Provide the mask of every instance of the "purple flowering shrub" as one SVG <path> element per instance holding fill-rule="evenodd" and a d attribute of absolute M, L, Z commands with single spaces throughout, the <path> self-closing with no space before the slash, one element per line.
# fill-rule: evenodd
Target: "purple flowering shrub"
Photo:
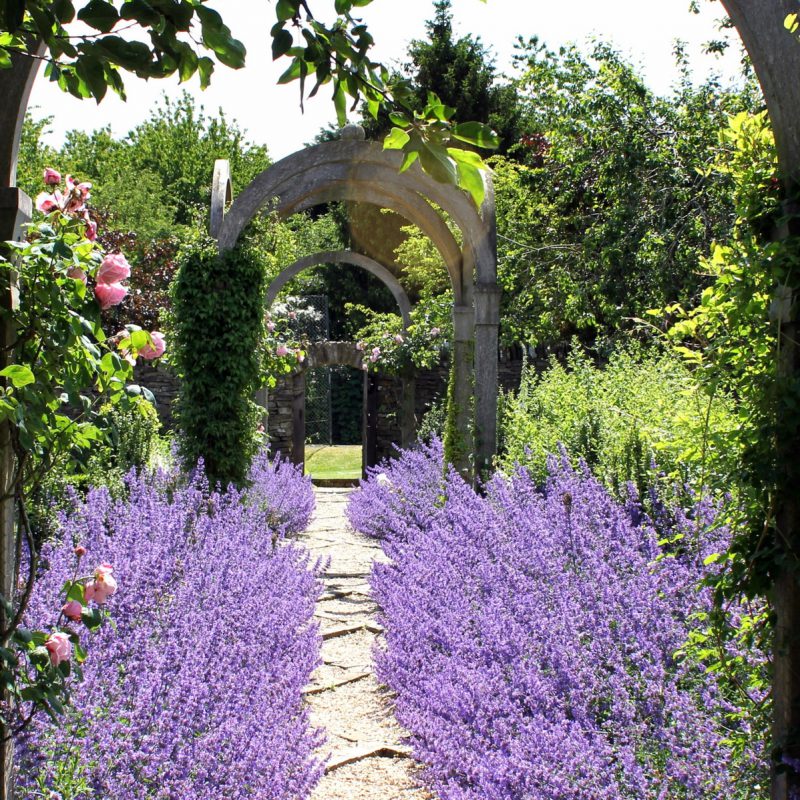
<path fill-rule="evenodd" d="M 261 505 L 268 514 L 270 527 L 281 536 L 299 533 L 307 527 L 314 509 L 314 497 L 310 476 L 303 476 L 294 464 L 277 454 L 271 461 L 267 449 L 263 449 L 256 456 L 251 464 L 249 478 L 251 484 L 247 494 L 248 499 Z"/>
<path fill-rule="evenodd" d="M 361 482 L 360 490 L 352 495 L 346 513 L 351 525 L 357 530 L 374 538 L 402 539 L 410 523 L 417 527 L 427 527 L 443 503 L 445 485 L 443 475 L 443 446 L 440 440 L 434 439 L 429 443 L 421 443 L 415 448 L 401 451 L 395 459 L 367 470 L 367 479 Z"/>
<path fill-rule="evenodd" d="M 171 472 L 127 476 L 128 498 L 114 501 L 106 489 L 91 489 L 84 501 L 73 495 L 71 509 L 61 515 L 62 541 L 45 548 L 49 568 L 38 582 L 28 616 L 35 619 L 51 608 L 77 543 L 86 547 L 89 557 L 113 563 L 120 590 L 107 603 L 112 621 L 91 638 L 83 681 L 75 684 L 72 709 L 62 725 L 34 724 L 22 745 L 19 778 L 22 798 L 45 796 L 54 789 L 64 798 L 107 798 L 111 800 L 196 800 L 262 798 L 293 800 L 306 797 L 322 772 L 313 754 L 320 735 L 311 729 L 301 694 L 319 660 L 319 636 L 311 617 L 320 586 L 307 554 L 289 543 L 274 544 L 275 536 L 303 525 L 314 503 L 310 485 L 294 468 L 260 459 L 253 465 L 251 491 L 210 492 L 200 476 L 186 480 Z M 269 507 L 277 489 L 298 504 L 296 512 Z"/>
<path fill-rule="evenodd" d="M 430 487 L 417 477 L 442 473 L 438 452 L 407 454 L 384 470 L 390 482 L 376 488 L 373 477 L 351 501 L 351 520 L 374 536 L 385 519 L 384 547 L 392 562 L 375 566 L 371 583 L 386 627 L 386 647 L 375 652 L 378 675 L 396 694 L 397 719 L 410 731 L 415 755 L 425 766 L 426 781 L 442 800 L 663 800 L 761 796 L 752 773 L 761 766 L 756 744 L 736 748 L 733 727 L 746 736 L 747 719 L 726 682 L 683 652 L 696 613 L 712 609 L 710 591 L 698 587 L 706 558 L 724 545 L 725 530 L 711 531 L 713 508 L 700 503 L 692 515 L 671 514 L 668 531 L 658 531 L 633 503 L 623 507 L 589 474 L 576 472 L 563 460 L 551 459 L 549 477 L 543 489 L 522 469 L 508 479 L 494 477 L 482 498 L 453 473 L 437 490 L 444 498 L 426 517 L 418 512 L 419 498 L 429 499 Z"/>

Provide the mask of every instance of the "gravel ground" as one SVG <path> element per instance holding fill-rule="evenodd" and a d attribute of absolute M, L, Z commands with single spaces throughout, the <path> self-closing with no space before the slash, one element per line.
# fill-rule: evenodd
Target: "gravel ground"
<path fill-rule="evenodd" d="M 307 531 L 297 539 L 314 554 L 329 561 L 324 578 L 326 587 L 315 612 L 323 634 L 322 665 L 314 674 L 312 683 L 306 690 L 314 725 L 326 729 L 328 738 L 322 753 L 328 760 L 326 773 L 312 795 L 310 800 L 434 800 L 428 792 L 420 788 L 415 766 L 403 741 L 404 732 L 395 721 L 390 708 L 391 698 L 373 677 L 371 651 L 381 634 L 374 618 L 376 607 L 370 597 L 367 579 L 373 560 L 383 558 L 380 546 L 350 529 L 344 514 L 350 489 L 316 489 L 316 511 Z"/>

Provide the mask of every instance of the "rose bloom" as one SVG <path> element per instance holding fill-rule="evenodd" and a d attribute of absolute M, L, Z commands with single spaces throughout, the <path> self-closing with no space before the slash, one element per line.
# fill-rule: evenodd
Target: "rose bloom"
<path fill-rule="evenodd" d="M 92 600 L 101 605 L 105 603 L 107 599 L 117 591 L 118 586 L 116 581 L 112 574 L 114 568 L 109 564 L 101 564 L 96 568 L 93 580 L 86 584 L 85 591 L 85 597 L 87 602 Z"/>
<path fill-rule="evenodd" d="M 301 363 L 305 360 L 305 356 L 303 351 L 299 349 L 295 351 L 295 356 L 298 362 Z"/>
<path fill-rule="evenodd" d="M 87 282 L 87 275 L 83 270 L 78 267 L 73 266 L 67 270 L 67 276 L 73 279 L 82 281 L 86 286 Z"/>
<path fill-rule="evenodd" d="M 124 255 L 120 253 L 116 253 L 106 255 L 97 273 L 96 278 L 97 283 L 113 284 L 118 283 L 130 277 L 131 269 Z"/>
<path fill-rule="evenodd" d="M 73 621 L 80 621 L 83 608 L 82 604 L 75 600 L 71 600 L 64 605 L 61 610 L 66 617 Z"/>
<path fill-rule="evenodd" d="M 275 323 L 271 321 L 269 321 L 266 326 L 268 331 L 272 333 L 275 329 Z"/>
<path fill-rule="evenodd" d="M 149 334 L 152 340 L 152 345 L 146 345 L 139 350 L 139 354 L 146 360 L 152 360 L 161 357 L 165 351 L 166 347 L 165 338 L 163 334 L 157 331 L 154 331 Z"/>
<path fill-rule="evenodd" d="M 356 345 L 356 350 L 361 351 L 363 351 L 365 347 L 365 342 L 363 341 L 359 341 Z"/>
<path fill-rule="evenodd" d="M 35 205 L 38 211 L 45 214 L 48 214 L 56 210 L 60 207 L 61 196 L 58 192 L 51 194 L 47 192 L 42 192 L 35 198 Z"/>
<path fill-rule="evenodd" d="M 289 349 L 284 344 L 280 344 L 276 349 L 276 354 L 279 358 L 285 356 L 289 354 Z"/>
<path fill-rule="evenodd" d="M 61 174 L 57 171 L 49 167 L 44 169 L 43 178 L 45 185 L 54 186 L 60 184 L 61 180 Z"/>
<path fill-rule="evenodd" d="M 101 309 L 105 310 L 122 302 L 128 293 L 128 288 L 119 283 L 98 283 L 95 288 L 95 295 L 100 305 Z"/>
<path fill-rule="evenodd" d="M 55 667 L 62 662 L 70 659 L 72 650 L 72 644 L 67 634 L 60 631 L 50 635 L 45 642 L 45 646 L 50 655 L 51 662 Z"/>
<path fill-rule="evenodd" d="M 400 334 L 396 334 L 394 337 L 394 341 L 398 344 L 402 344 L 404 341 L 403 336 Z"/>
<path fill-rule="evenodd" d="M 431 329 L 430 334 L 431 336 L 435 337 L 439 335 L 441 330 L 437 327 L 435 327 Z"/>

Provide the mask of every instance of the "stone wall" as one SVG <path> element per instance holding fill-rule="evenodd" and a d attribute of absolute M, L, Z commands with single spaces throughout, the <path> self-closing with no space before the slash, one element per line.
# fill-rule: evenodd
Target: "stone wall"
<path fill-rule="evenodd" d="M 146 387 L 154 394 L 155 398 L 157 411 L 162 424 L 163 433 L 173 428 L 173 403 L 177 396 L 179 387 L 179 379 L 164 365 L 155 366 L 145 361 L 139 360 L 134 368 L 134 382 Z"/>
<path fill-rule="evenodd" d="M 390 376 L 380 376 L 378 383 L 378 409 L 377 452 L 379 460 L 392 455 L 400 438 L 399 410 L 401 406 L 402 386 L 400 379 Z M 267 431 L 273 452 L 290 454 L 292 438 L 292 376 L 280 376 L 275 387 L 268 392 L 268 418 Z M 154 366 L 146 362 L 139 362 L 134 369 L 135 381 L 151 390 L 156 397 L 156 407 L 165 432 L 173 428 L 173 403 L 178 393 L 179 381 L 165 365 Z M 436 401 L 445 396 L 449 369 L 446 363 L 429 370 L 420 370 L 416 373 L 415 414 L 418 423 Z M 515 389 L 519 386 L 522 363 L 520 354 L 507 351 L 500 353 L 499 370 L 499 382 L 504 391 Z M 532 358 L 536 368 L 544 369 L 548 360 L 544 356 Z"/>

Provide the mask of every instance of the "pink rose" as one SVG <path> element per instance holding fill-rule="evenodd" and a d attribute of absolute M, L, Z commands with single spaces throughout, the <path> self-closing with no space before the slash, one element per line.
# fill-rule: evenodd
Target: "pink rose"
<path fill-rule="evenodd" d="M 59 205 L 60 197 L 57 193 L 51 194 L 47 192 L 42 192 L 35 198 L 35 203 L 37 210 L 44 214 L 48 214 L 58 209 Z"/>
<path fill-rule="evenodd" d="M 79 558 L 87 554 L 87 550 L 83 545 L 79 545 L 74 548 L 74 552 L 77 557 Z"/>
<path fill-rule="evenodd" d="M 93 600 L 98 604 L 102 605 L 111 596 L 117 591 L 118 586 L 116 580 L 112 575 L 113 567 L 108 564 L 102 564 L 96 568 L 93 580 L 87 583 L 85 589 L 85 597 L 87 602 Z"/>
<path fill-rule="evenodd" d="M 369 356 L 369 360 L 374 363 L 378 360 L 380 353 L 378 352 L 373 351 L 373 353 Z"/>
<path fill-rule="evenodd" d="M 275 329 L 275 323 L 270 321 L 271 322 L 268 322 L 266 326 L 268 331 L 272 333 Z"/>
<path fill-rule="evenodd" d="M 298 362 L 301 363 L 304 361 L 305 356 L 303 351 L 299 349 L 295 351 L 295 356 Z"/>
<path fill-rule="evenodd" d="M 440 333 L 440 329 L 437 327 L 435 327 L 431 329 L 430 334 L 432 337 L 437 337 Z"/>
<path fill-rule="evenodd" d="M 66 617 L 73 621 L 80 621 L 83 608 L 82 604 L 75 600 L 71 600 L 64 605 L 61 610 Z"/>
<path fill-rule="evenodd" d="M 150 335 L 152 341 L 152 345 L 146 345 L 139 350 L 139 355 L 146 360 L 152 360 L 161 357 L 165 351 L 166 347 L 165 339 L 163 334 L 157 331 L 152 331 Z"/>
<path fill-rule="evenodd" d="M 289 354 L 289 349 L 284 344 L 280 344 L 276 349 L 276 355 L 279 357 L 283 357 Z"/>
<path fill-rule="evenodd" d="M 100 304 L 101 309 L 105 310 L 122 302 L 128 293 L 128 288 L 119 283 L 98 283 L 95 288 L 95 294 L 97 299 Z"/>
<path fill-rule="evenodd" d="M 97 283 L 102 283 L 111 284 L 118 283 L 130 277 L 131 269 L 124 255 L 120 253 L 114 253 L 106 256 L 101 264 L 96 276 Z"/>
<path fill-rule="evenodd" d="M 89 215 L 85 216 L 86 224 L 84 234 L 86 238 L 90 241 L 95 241 L 97 237 L 97 233 L 98 227 L 97 222 L 87 217 Z"/>
<path fill-rule="evenodd" d="M 288 318 L 291 320 L 295 320 L 297 316 L 296 312 L 294 311 L 289 311 L 288 314 Z"/>
<path fill-rule="evenodd" d="M 363 351 L 365 347 L 365 342 L 363 341 L 359 341 L 356 345 L 356 350 L 361 351 Z"/>
<path fill-rule="evenodd" d="M 57 171 L 49 167 L 44 169 L 43 179 L 45 184 L 52 186 L 58 185 L 61 181 L 61 174 Z"/>
<path fill-rule="evenodd" d="M 72 644 L 67 634 L 60 631 L 50 635 L 45 642 L 45 646 L 50 655 L 51 662 L 54 666 L 58 666 L 61 662 L 69 660 L 71 656 Z"/>
<path fill-rule="evenodd" d="M 87 282 L 87 275 L 83 270 L 78 267 L 73 266 L 67 270 L 67 276 L 72 279 L 79 280 L 85 284 L 86 286 Z"/>
<path fill-rule="evenodd" d="M 394 337 L 394 341 L 398 344 L 402 344 L 404 341 L 403 336 L 397 333 Z"/>

